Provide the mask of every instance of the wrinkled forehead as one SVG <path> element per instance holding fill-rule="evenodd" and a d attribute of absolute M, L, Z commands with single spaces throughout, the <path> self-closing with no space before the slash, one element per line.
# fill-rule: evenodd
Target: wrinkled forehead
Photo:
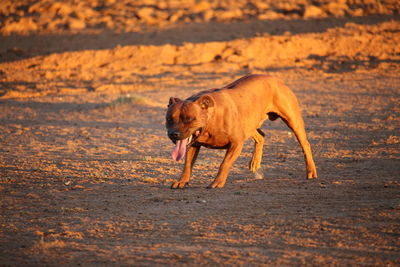
<path fill-rule="evenodd" d="M 175 103 L 174 104 L 170 106 L 167 112 L 167 116 L 169 116 L 175 118 L 182 116 L 180 115 L 187 116 L 196 116 L 198 113 L 200 109 L 197 105 L 192 102 L 185 102 L 187 101 L 183 102 Z"/>

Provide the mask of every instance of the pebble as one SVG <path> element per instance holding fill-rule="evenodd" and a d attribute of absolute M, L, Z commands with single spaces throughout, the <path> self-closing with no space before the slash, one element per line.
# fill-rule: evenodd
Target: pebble
<path fill-rule="evenodd" d="M 306 7 L 303 17 L 306 18 L 314 18 L 323 17 L 325 14 L 325 12 L 320 8 L 316 6 L 312 5 Z"/>
<path fill-rule="evenodd" d="M 325 6 L 326 10 L 332 15 L 336 17 L 341 17 L 345 15 L 346 14 L 346 10 L 348 10 L 348 6 L 344 3 L 336 2 L 331 2 Z"/>
<path fill-rule="evenodd" d="M 68 22 L 68 28 L 72 30 L 80 30 L 86 28 L 86 24 L 83 20 L 71 18 Z"/>

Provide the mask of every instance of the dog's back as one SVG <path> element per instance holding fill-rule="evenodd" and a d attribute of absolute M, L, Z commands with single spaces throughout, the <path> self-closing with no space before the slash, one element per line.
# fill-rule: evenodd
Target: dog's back
<path fill-rule="evenodd" d="M 224 116 L 220 118 L 230 123 L 234 122 L 236 128 L 241 129 L 246 137 L 247 138 L 251 135 L 254 130 L 260 127 L 264 120 L 268 119 L 268 113 L 275 114 L 274 102 L 274 98 L 279 97 L 279 91 L 291 90 L 285 86 L 280 79 L 264 75 L 247 75 L 219 89 L 215 89 L 201 92 L 203 94 L 209 94 L 215 99 L 216 105 L 222 106 L 229 110 L 228 112 L 224 112 Z"/>

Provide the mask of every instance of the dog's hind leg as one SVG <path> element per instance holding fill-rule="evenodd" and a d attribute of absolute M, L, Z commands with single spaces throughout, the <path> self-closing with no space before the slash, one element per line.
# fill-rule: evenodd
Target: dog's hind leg
<path fill-rule="evenodd" d="M 256 172 L 261 166 L 262 154 L 263 150 L 264 140 L 265 135 L 263 131 L 261 129 L 257 129 L 253 135 L 252 136 L 253 139 L 255 143 L 255 146 L 252 158 L 249 164 L 249 168 L 251 172 Z"/>
<path fill-rule="evenodd" d="M 305 159 L 307 171 L 307 178 L 310 179 L 317 178 L 317 173 L 314 161 L 312 155 L 311 147 L 307 139 L 303 120 L 301 114 L 299 105 L 296 97 L 293 92 L 289 91 L 289 93 L 281 97 L 279 97 L 279 101 L 276 101 L 275 105 L 277 109 L 277 113 L 288 126 L 290 128 L 291 128 L 295 135 L 302 148 Z"/>

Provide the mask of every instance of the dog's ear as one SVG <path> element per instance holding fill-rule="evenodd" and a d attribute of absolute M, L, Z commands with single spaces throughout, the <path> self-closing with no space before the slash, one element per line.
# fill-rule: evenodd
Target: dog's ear
<path fill-rule="evenodd" d="M 209 107 L 213 107 L 215 103 L 213 98 L 211 96 L 207 95 L 204 95 L 202 96 L 196 101 L 200 106 L 202 109 L 208 109 Z"/>
<path fill-rule="evenodd" d="M 183 101 L 181 99 L 173 97 L 170 97 L 168 107 L 175 103 Z"/>

